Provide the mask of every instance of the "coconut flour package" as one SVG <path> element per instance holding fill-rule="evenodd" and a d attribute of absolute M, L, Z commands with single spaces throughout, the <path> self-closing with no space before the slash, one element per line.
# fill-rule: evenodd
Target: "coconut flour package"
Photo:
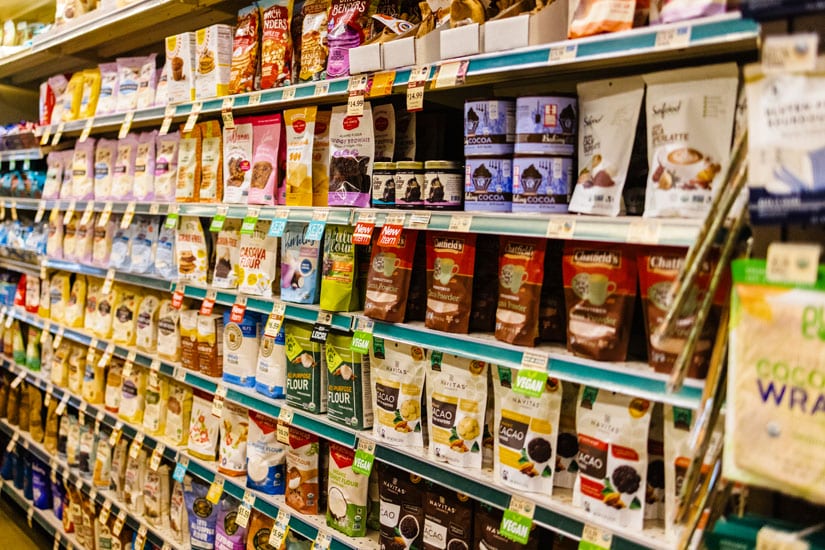
<path fill-rule="evenodd" d="M 284 494 L 286 477 L 285 472 L 286 448 L 276 439 L 277 420 L 262 414 L 254 410 L 249 410 L 249 428 L 247 450 L 247 487 L 268 494 Z"/>
<path fill-rule="evenodd" d="M 285 494 L 285 502 L 293 509 L 303 514 L 315 515 L 323 511 L 324 497 L 327 491 L 322 492 L 324 471 L 323 466 L 326 461 L 321 459 L 326 452 L 317 435 L 289 426 L 289 445 L 287 451 L 286 462 L 287 472 Z"/>
<path fill-rule="evenodd" d="M 472 299 L 472 282 L 475 257 L 476 234 L 446 232 L 427 232 L 427 310 L 425 318 L 425 327 L 455 333 L 467 333 L 469 329 L 469 322 Z"/>
<path fill-rule="evenodd" d="M 358 537 L 366 535 L 366 527 L 369 476 L 362 475 L 354 472 L 352 468 L 355 457 L 355 450 L 333 442 L 329 446 L 328 504 L 326 518 L 327 525 L 349 536 Z"/>
<path fill-rule="evenodd" d="M 372 245 L 371 258 L 367 277 L 364 311 L 366 316 L 388 322 L 404 322 L 406 312 L 414 259 L 416 255 L 416 246 L 418 234 L 417 230 L 405 230 L 401 233 L 397 247 L 383 246 L 376 242 Z"/>
<path fill-rule="evenodd" d="M 577 413 L 577 424 L 579 451 L 577 460 L 579 472 L 574 488 L 573 505 L 600 519 L 635 531 L 643 528 L 646 499 L 646 490 L 648 433 L 652 406 L 650 401 L 582 385 L 580 392 Z"/>
<path fill-rule="evenodd" d="M 628 173 L 634 140 L 633 136 L 638 120 L 644 93 L 644 81 L 639 77 L 580 83 L 577 87 L 580 112 L 577 180 L 569 207 L 570 212 L 614 216 L 619 215 L 622 209 L 622 195 Z"/>
<path fill-rule="evenodd" d="M 519 345 L 534 346 L 539 336 L 539 322 L 540 298 L 544 276 L 546 240 L 515 237 L 501 237 L 499 261 L 498 292 L 498 302 L 495 319 L 495 337 L 502 341 Z"/>
<path fill-rule="evenodd" d="M 568 350 L 582 356 L 604 361 L 622 361 L 626 359 L 636 292 L 636 261 L 632 252 L 627 246 L 569 241 L 565 244 L 563 260 L 563 272 L 568 322 Z"/>
<path fill-rule="evenodd" d="M 714 195 L 719 192 L 725 168 L 729 160 L 738 86 L 738 69 L 734 63 L 724 64 L 648 74 L 644 77 L 647 88 L 646 107 L 648 160 L 649 170 L 644 215 L 650 217 L 705 218 Z"/>
<path fill-rule="evenodd" d="M 628 30 L 632 28 L 634 19 L 636 0 L 569 0 L 569 17 L 568 38 L 577 38 L 604 33 Z"/>
<path fill-rule="evenodd" d="M 365 102 L 363 116 L 348 116 L 346 106 L 333 107 L 330 128 L 329 205 L 334 206 L 347 206 L 366 207 L 370 205 L 372 173 L 375 143 L 371 108 L 369 102 Z"/>
<path fill-rule="evenodd" d="M 258 220 L 250 234 L 242 234 L 239 239 L 238 272 L 238 288 L 240 292 L 257 296 L 269 297 L 273 296 L 273 285 L 276 280 L 278 251 L 278 238 L 268 236 L 270 222 L 266 220 Z M 226 257 L 219 257 L 218 262 L 224 261 Z M 218 270 L 218 264 L 216 264 L 216 274 Z"/>
<path fill-rule="evenodd" d="M 313 145 L 315 132 L 317 108 L 313 106 L 288 110 L 284 112 L 286 130 L 287 149 L 286 172 L 286 206 L 313 206 Z"/>
<path fill-rule="evenodd" d="M 290 222 L 286 226 L 281 242 L 281 300 L 289 302 L 309 304 L 318 302 L 320 272 L 319 267 L 322 245 L 321 241 L 310 241 L 305 238 L 307 224 Z"/>
<path fill-rule="evenodd" d="M 227 203 L 245 203 L 249 190 L 252 173 L 253 135 L 253 125 L 251 117 L 240 117 L 235 120 L 235 130 L 224 129 L 223 138 L 223 200 Z"/>
<path fill-rule="evenodd" d="M 537 397 L 529 397 L 513 390 L 517 370 L 499 366 L 494 369 L 493 380 L 496 407 L 495 418 L 495 479 L 500 483 L 516 490 L 550 496 L 554 485 L 554 472 L 557 468 L 557 439 L 562 401 L 562 384 L 557 379 L 548 378 L 541 395 Z"/>
<path fill-rule="evenodd" d="M 373 382 L 373 408 L 376 415 L 372 433 L 379 441 L 390 445 L 423 449 L 425 442 L 423 415 L 424 383 L 428 365 L 426 349 L 374 337 L 370 358 Z"/>
<path fill-rule="evenodd" d="M 287 379 L 286 402 L 293 407 L 313 413 L 323 413 L 327 411 L 328 385 L 328 370 L 324 368 L 320 344 L 310 340 L 312 325 L 288 321 L 285 325 L 285 349 L 287 361 Z"/>
<path fill-rule="evenodd" d="M 334 331 L 329 334 L 323 350 L 327 369 L 329 373 L 328 390 L 328 418 L 335 422 L 356 430 L 363 430 L 373 426 L 373 405 L 371 397 L 371 374 L 369 355 L 363 355 L 352 350 L 352 335 Z"/>

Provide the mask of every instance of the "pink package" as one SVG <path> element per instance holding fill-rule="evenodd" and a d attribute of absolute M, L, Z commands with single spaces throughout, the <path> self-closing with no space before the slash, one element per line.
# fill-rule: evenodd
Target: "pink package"
<path fill-rule="evenodd" d="M 64 160 L 64 167 L 61 185 L 59 191 L 59 199 L 69 199 L 73 198 L 72 179 L 72 170 L 73 150 L 67 150 L 62 152 L 65 155 Z"/>
<path fill-rule="evenodd" d="M 252 117 L 253 133 L 252 173 L 247 202 L 251 204 L 260 204 L 269 205 L 276 204 L 281 178 L 283 172 L 282 163 L 285 164 L 285 128 L 280 114 Z"/>
<path fill-rule="evenodd" d="M 95 139 L 89 138 L 82 143 L 76 143 L 71 162 L 71 194 L 69 198 L 80 200 L 90 200 L 94 199 L 94 171 Z"/>
<path fill-rule="evenodd" d="M 95 151 L 94 178 L 94 194 L 96 200 L 107 200 L 111 198 L 112 183 L 114 178 L 115 164 L 117 156 L 117 147 L 118 143 L 116 140 L 100 139 L 97 144 Z"/>
<path fill-rule="evenodd" d="M 134 200 L 151 201 L 154 199 L 155 156 L 156 156 L 155 147 L 157 135 L 157 131 L 151 131 L 140 134 L 135 157 L 133 195 Z"/>
<path fill-rule="evenodd" d="M 70 171 L 70 167 L 66 165 L 71 161 L 71 151 L 53 151 L 48 154 L 47 161 L 47 173 L 42 194 L 42 198 L 46 200 L 59 199 L 64 176 L 64 171 Z"/>
<path fill-rule="evenodd" d="M 119 225 L 119 218 L 114 215 L 110 216 L 106 224 L 100 224 L 101 216 L 98 215 L 95 222 L 94 229 L 92 256 L 92 261 L 93 265 L 106 268 L 109 264 L 112 245 L 112 240 L 116 229 Z"/>
<path fill-rule="evenodd" d="M 95 217 L 93 214 L 85 224 L 81 224 L 82 217 L 78 219 L 75 236 L 75 250 L 74 259 L 79 262 L 86 264 L 91 263 L 93 252 L 93 247 L 95 224 Z"/>
<path fill-rule="evenodd" d="M 124 138 L 118 141 L 118 147 L 114 175 L 111 192 L 111 199 L 116 200 L 131 200 L 133 197 L 134 173 L 138 142 L 138 135 L 131 133 Z"/>
<path fill-rule="evenodd" d="M 650 8 L 650 18 L 651 24 L 663 24 L 709 16 L 724 13 L 726 6 L 726 0 L 652 0 Z"/>

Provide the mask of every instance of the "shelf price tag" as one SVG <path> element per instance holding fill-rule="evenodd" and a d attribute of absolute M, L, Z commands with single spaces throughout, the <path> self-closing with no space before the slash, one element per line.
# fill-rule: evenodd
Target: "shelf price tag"
<path fill-rule="evenodd" d="M 45 146 L 48 145 L 51 131 L 51 125 L 48 125 L 43 127 L 43 132 L 41 136 L 40 143 L 41 146 Z"/>
<path fill-rule="evenodd" d="M 268 543 L 275 548 L 281 548 L 283 545 L 289 530 L 289 522 L 291 518 L 290 514 L 281 508 L 278 513 L 271 531 Z"/>
<path fill-rule="evenodd" d="M 90 222 L 94 213 L 95 209 L 95 202 L 90 200 L 91 201 L 87 201 L 86 205 L 80 220 L 80 225 L 84 226 Z"/>
<path fill-rule="evenodd" d="M 179 208 L 177 204 L 169 204 L 168 213 L 164 225 L 165 229 L 173 229 L 177 228 L 178 221 L 179 217 Z"/>
<path fill-rule="evenodd" d="M 268 232 L 268 237 L 277 237 L 279 238 L 283 236 L 288 219 L 289 213 L 288 209 L 284 208 L 277 208 L 276 210 Z"/>
<path fill-rule="evenodd" d="M 311 241 L 320 241 L 323 237 L 325 226 L 330 213 L 329 209 L 316 209 L 313 213 L 312 220 L 308 225 L 305 234 L 305 239 Z"/>
<path fill-rule="evenodd" d="M 20 436 L 19 432 L 15 432 L 13 435 L 6 448 L 6 453 L 11 453 L 15 447 L 20 437 Z"/>
<path fill-rule="evenodd" d="M 572 43 L 554 47 L 551 47 L 548 61 L 551 63 L 559 63 L 574 60 L 577 56 L 577 43 Z"/>
<path fill-rule="evenodd" d="M 655 39 L 655 47 L 658 48 L 684 47 L 689 45 L 691 37 L 691 26 L 686 25 L 684 26 L 678 26 L 662 29 L 657 31 Z"/>
<path fill-rule="evenodd" d="M 45 214 L 46 207 L 46 203 L 44 201 L 40 201 L 34 220 L 35 223 L 38 224 L 41 222 Z"/>
<path fill-rule="evenodd" d="M 113 207 L 113 202 L 106 202 L 104 206 L 103 210 L 98 220 L 97 225 L 98 228 L 104 228 L 108 223 L 112 213 Z"/>
<path fill-rule="evenodd" d="M 660 231 L 661 227 L 658 220 L 646 219 L 633 220 L 629 223 L 627 237 L 627 242 L 637 244 L 658 244 L 660 239 Z"/>
<path fill-rule="evenodd" d="M 221 418 L 223 413 L 224 405 L 227 393 L 227 387 L 222 384 L 217 386 L 213 399 L 213 402 L 211 411 L 212 415 L 218 418 Z"/>
<path fill-rule="evenodd" d="M 6 329 L 10 329 L 13 323 L 15 318 L 12 312 L 11 313 L 10 311 L 8 316 L 5 320 L 5 327 Z"/>
<path fill-rule="evenodd" d="M 364 109 L 364 98 L 368 81 L 368 75 L 367 74 L 355 75 L 350 77 L 348 88 L 348 93 L 347 116 L 362 116 Z"/>
<path fill-rule="evenodd" d="M 313 542 L 310 550 L 328 550 L 331 544 L 332 538 L 330 534 L 319 530 L 318 534 L 316 538 Z"/>
<path fill-rule="evenodd" d="M 423 109 L 424 93 L 426 82 L 431 68 L 428 66 L 416 66 L 411 69 L 407 89 L 407 94 L 406 105 L 408 111 L 418 111 Z"/>
<path fill-rule="evenodd" d="M 458 215 L 452 215 L 449 222 L 448 230 L 458 232 L 469 232 L 472 224 L 472 216 L 470 215 L 456 214 Z"/>
<path fill-rule="evenodd" d="M 770 281 L 808 285 L 814 284 L 817 280 L 819 260 L 821 255 L 822 249 L 821 245 L 815 244 L 791 243 L 777 243 L 770 244 L 767 251 L 766 278 Z"/>
<path fill-rule="evenodd" d="M 121 220 L 120 229 L 124 230 L 128 229 L 132 222 L 136 209 L 136 202 L 134 201 L 129 202 Z"/>
<path fill-rule="evenodd" d="M 355 326 L 350 348 L 353 352 L 364 354 L 368 354 L 372 343 L 372 335 L 374 328 L 374 322 L 369 319 L 360 317 L 355 319 Z"/>
<path fill-rule="evenodd" d="M 126 519 L 127 514 L 125 510 L 121 510 L 116 517 L 115 521 L 112 528 L 112 532 L 115 537 L 119 536 L 123 529 Z"/>
<path fill-rule="evenodd" d="M 98 518 L 101 525 L 106 525 L 107 522 L 110 516 L 112 506 L 112 502 L 108 499 L 104 501 L 100 511 L 99 518 Z"/>
<path fill-rule="evenodd" d="M 375 456 L 375 444 L 373 441 L 362 438 L 359 439 L 352 467 L 353 472 L 365 476 L 369 476 L 373 467 Z"/>
<path fill-rule="evenodd" d="M 171 306 L 175 309 L 180 310 L 183 304 L 183 300 L 185 296 L 185 285 L 181 284 L 177 284 L 172 296 L 171 302 Z"/>
<path fill-rule="evenodd" d="M 145 546 L 148 530 L 145 525 L 141 525 L 138 531 L 137 535 L 135 539 L 135 546 L 134 550 L 143 550 L 144 546 Z"/>
<path fill-rule="evenodd" d="M 186 472 L 189 462 L 189 458 L 183 454 L 179 454 L 177 462 L 175 469 L 173 473 L 173 479 L 179 483 L 183 483 Z"/>
<path fill-rule="evenodd" d="M 212 220 L 209 228 L 210 232 L 217 232 L 221 231 L 225 222 L 227 213 L 229 208 L 225 206 L 217 206 L 216 213 Z"/>
<path fill-rule="evenodd" d="M 319 311 L 318 317 L 312 329 L 310 340 L 313 342 L 321 344 L 326 343 L 329 335 L 330 327 L 332 322 L 333 314 L 325 311 Z"/>
<path fill-rule="evenodd" d="M 391 94 L 395 82 L 396 72 L 394 71 L 388 71 L 377 73 L 373 76 L 372 83 L 369 92 L 369 96 L 373 98 L 385 96 Z"/>
<path fill-rule="evenodd" d="M 153 358 L 150 364 L 150 370 L 151 372 L 156 374 L 160 372 L 161 366 L 161 362 L 159 358 Z"/>
<path fill-rule="evenodd" d="M 107 272 L 104 282 L 101 288 L 101 293 L 104 295 L 108 295 L 111 291 L 115 276 L 116 271 L 114 268 L 110 268 Z"/>
<path fill-rule="evenodd" d="M 123 423 L 119 420 L 115 425 L 111 433 L 108 441 L 110 447 L 115 447 L 117 444 L 121 436 L 123 427 Z"/>
<path fill-rule="evenodd" d="M 247 528 L 252 508 L 254 506 L 256 498 L 254 494 L 249 491 L 245 491 L 242 501 L 239 505 L 236 514 L 235 523 L 242 528 Z"/>
<path fill-rule="evenodd" d="M 375 220 L 376 216 L 374 212 L 366 211 L 368 212 L 359 212 L 358 220 L 354 229 L 352 240 L 352 244 L 359 245 L 369 245 L 371 241 L 375 225 Z"/>
<path fill-rule="evenodd" d="M 56 349 L 55 350 L 59 348 L 63 338 L 64 334 L 64 327 L 60 326 L 57 332 L 53 341 L 53 349 Z"/>
<path fill-rule="evenodd" d="M 281 101 L 290 101 L 294 99 L 296 94 L 296 86 L 289 86 L 284 88 L 283 89 L 281 99 Z"/>
<path fill-rule="evenodd" d="M 574 219 L 561 219 L 552 218 L 548 222 L 546 237 L 553 239 L 571 239 L 575 232 L 576 223 Z"/>
<path fill-rule="evenodd" d="M 209 488 L 206 499 L 213 504 L 217 505 L 223 492 L 225 479 L 217 474 Z"/>
<path fill-rule="evenodd" d="M 762 67 L 765 72 L 796 72 L 813 71 L 816 67 L 816 59 L 818 50 L 819 38 L 818 33 L 796 33 L 789 35 L 768 36 L 764 38 L 761 60 Z"/>
<path fill-rule="evenodd" d="M 206 316 L 211 315 L 217 296 L 217 292 L 214 290 L 208 290 L 202 303 L 199 313 Z"/>
<path fill-rule="evenodd" d="M 276 434 L 276 440 L 284 444 L 289 444 L 289 426 L 293 419 L 293 411 L 290 409 L 285 407 L 281 407 L 279 412 L 277 429 Z"/>
<path fill-rule="evenodd" d="M 64 225 L 68 225 L 74 215 L 75 211 L 77 207 L 77 200 L 71 200 L 64 214 L 63 221 Z"/>
<path fill-rule="evenodd" d="M 157 442 L 157 444 L 153 451 L 152 456 L 150 460 L 150 468 L 152 472 L 157 472 L 163 456 L 166 447 L 163 442 Z"/>
<path fill-rule="evenodd" d="M 247 306 L 247 297 L 244 295 L 238 295 L 235 302 L 232 307 L 230 314 L 230 321 L 234 323 L 242 323 L 245 313 Z"/>
<path fill-rule="evenodd" d="M 443 63 L 438 67 L 433 86 L 434 89 L 457 86 L 461 85 L 465 82 L 467 69 L 469 64 L 469 60 L 460 60 L 462 61 L 447 62 Z"/>
<path fill-rule="evenodd" d="M 176 105 L 167 105 L 165 109 L 164 116 L 161 126 L 158 132 L 160 136 L 164 136 L 168 134 L 170 128 L 176 111 Z"/>
<path fill-rule="evenodd" d="M 585 524 L 582 531 L 582 536 L 578 546 L 579 550 L 609 550 L 612 544 L 613 534 L 597 526 Z"/>
<path fill-rule="evenodd" d="M 258 221 L 260 214 L 260 207 L 249 207 L 241 225 L 240 234 L 245 235 L 252 235 Z"/>
<path fill-rule="evenodd" d="M 197 122 L 199 114 L 202 109 L 202 102 L 198 101 L 193 103 L 185 124 L 183 130 L 184 133 L 188 133 L 193 131 Z"/>
<path fill-rule="evenodd" d="M 16 378 L 12 381 L 11 386 L 12 389 L 15 389 L 20 386 L 22 382 L 25 378 L 26 376 L 26 372 L 24 371 L 18 374 Z M 13 316 L 8 318 L 13 320 Z"/>
<path fill-rule="evenodd" d="M 431 212 L 416 212 L 412 213 L 407 221 L 407 227 L 414 229 L 428 229 L 431 218 Z"/>
<path fill-rule="evenodd" d="M 248 98 L 247 106 L 251 106 L 260 105 L 262 98 L 262 91 L 257 91 L 250 94 Z"/>
<path fill-rule="evenodd" d="M 63 416 L 61 415 L 65 412 L 69 399 L 69 394 L 67 393 L 68 394 L 64 394 L 61 400 L 56 409 L 56 412 L 57 416 Z"/>
<path fill-rule="evenodd" d="M 78 143 L 84 143 L 88 138 L 93 128 L 94 124 L 94 117 L 89 117 L 91 118 L 87 118 L 83 129 L 78 139 Z"/>
<path fill-rule="evenodd" d="M 134 364 L 135 359 L 137 354 L 134 350 L 130 350 L 125 361 L 122 373 L 123 378 L 130 378 Z"/>
<path fill-rule="evenodd" d="M 504 512 L 500 528 L 500 533 L 506 538 L 519 544 L 527 544 L 532 526 L 532 520 L 535 510 L 535 505 L 531 502 L 522 499 L 516 496 L 512 496 L 509 507 Z"/>
<path fill-rule="evenodd" d="M 272 338 L 277 338 L 282 326 L 284 318 L 286 306 L 283 302 L 278 301 L 273 304 L 273 308 L 270 314 L 265 327 L 265 336 Z"/>
<path fill-rule="evenodd" d="M 54 146 L 58 145 L 62 136 L 65 126 L 65 122 L 60 122 L 58 125 L 56 130 L 51 140 L 51 145 Z"/>
<path fill-rule="evenodd" d="M 17 204 L 16 200 L 12 199 L 10 204 L 11 216 L 13 221 L 18 221 Z"/>
<path fill-rule="evenodd" d="M 328 95 L 329 91 L 329 82 L 320 82 L 315 85 L 314 94 L 315 97 Z"/>
<path fill-rule="evenodd" d="M 125 139 L 127 136 L 131 127 L 135 114 L 134 110 L 126 112 L 118 134 L 118 139 Z"/>
<path fill-rule="evenodd" d="M 174 370 L 173 377 L 177 380 L 181 382 L 185 382 L 186 378 L 186 370 L 184 367 L 180 366 L 176 366 Z"/>
<path fill-rule="evenodd" d="M 137 458 L 139 453 L 142 448 L 143 443 L 146 435 L 142 432 L 138 431 L 135 435 L 134 439 L 131 444 L 129 450 L 129 457 L 133 459 L 133 460 Z"/>
<path fill-rule="evenodd" d="M 382 229 L 377 242 L 378 246 L 389 247 L 397 247 L 403 231 L 405 216 L 403 213 L 398 214 L 388 214 L 385 219 Z"/>
<path fill-rule="evenodd" d="M 517 374 L 513 391 L 534 398 L 539 398 L 543 393 L 548 377 L 547 366 L 549 358 L 546 354 L 535 351 L 528 351 L 523 354 L 521 366 Z"/>
<path fill-rule="evenodd" d="M 221 110 L 221 114 L 223 122 L 224 129 L 229 130 L 234 130 L 235 126 L 233 114 L 232 110 L 234 105 L 234 97 L 228 96 L 223 99 Z"/>

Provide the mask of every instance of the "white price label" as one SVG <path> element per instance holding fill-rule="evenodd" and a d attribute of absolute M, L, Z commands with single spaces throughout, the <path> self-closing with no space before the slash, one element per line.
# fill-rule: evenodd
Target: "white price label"
<path fill-rule="evenodd" d="M 167 105 L 165 109 L 164 118 L 162 122 L 161 126 L 159 130 L 159 135 L 163 136 L 167 135 L 171 126 L 173 118 L 175 114 L 176 110 L 176 105 Z"/>
<path fill-rule="evenodd" d="M 766 278 L 771 281 L 808 285 L 816 283 L 818 275 L 818 267 L 822 249 L 822 245 L 807 243 L 783 243 L 777 242 L 769 245 L 767 253 L 766 272 Z"/>
<path fill-rule="evenodd" d="M 579 548 L 587 548 L 591 550 L 602 549 L 607 550 L 611 547 L 613 534 L 612 533 L 600 527 L 589 524 L 585 524 L 582 531 L 582 535 Z"/>
<path fill-rule="evenodd" d="M 12 389 L 15 389 L 20 386 L 20 385 L 25 378 L 26 376 L 26 372 L 24 371 L 18 374 L 16 378 L 12 381 L 11 386 Z"/>
<path fill-rule="evenodd" d="M 573 43 L 555 47 L 551 47 L 549 55 L 549 63 L 556 63 L 573 60 L 577 57 L 577 44 Z"/>
<path fill-rule="evenodd" d="M 56 413 L 59 417 L 60 416 L 65 412 L 69 399 L 69 394 L 64 394 L 61 400 L 56 409 Z"/>
<path fill-rule="evenodd" d="M 262 99 L 262 92 L 258 91 L 250 94 L 248 98 L 248 102 L 247 105 L 250 106 L 254 106 L 260 104 Z"/>
<path fill-rule="evenodd" d="M 77 200 L 71 200 L 64 214 L 63 221 L 63 225 L 68 225 L 74 215 L 75 211 L 77 207 Z"/>
<path fill-rule="evenodd" d="M 225 400 L 227 394 L 227 390 L 226 386 L 218 385 L 215 392 L 211 411 L 212 415 L 218 418 L 222 418 Z"/>
<path fill-rule="evenodd" d="M 60 122 L 58 125 L 53 137 L 52 136 L 51 145 L 54 146 L 58 145 L 62 136 L 65 126 L 65 122 Z"/>
<path fill-rule="evenodd" d="M 659 244 L 661 226 L 659 220 L 645 219 L 639 219 L 630 221 L 628 228 L 627 242 L 637 244 Z"/>
<path fill-rule="evenodd" d="M 223 99 L 221 109 L 221 114 L 223 122 L 224 129 L 229 130 L 234 130 L 235 128 L 234 118 L 232 110 L 234 106 L 234 97 L 228 96 Z"/>
<path fill-rule="evenodd" d="M 64 326 L 59 326 L 57 332 L 53 341 L 53 349 L 56 350 L 61 346 L 62 340 L 64 336 Z"/>
<path fill-rule="evenodd" d="M 657 31 L 655 41 L 655 48 L 673 48 L 684 47 L 689 45 L 691 37 L 691 26 L 677 26 L 663 29 Z"/>
<path fill-rule="evenodd" d="M 410 215 L 408 220 L 409 228 L 416 229 L 427 229 L 429 225 L 431 218 L 431 212 L 415 212 Z"/>
<path fill-rule="evenodd" d="M 112 533 L 116 536 L 119 536 L 122 530 L 126 520 L 127 515 L 125 510 L 120 510 L 117 516 L 114 524 L 112 529 Z"/>
<path fill-rule="evenodd" d="M 154 358 L 150 364 L 150 368 L 151 372 L 158 373 L 160 372 L 161 366 L 161 362 L 159 358 Z"/>
<path fill-rule="evenodd" d="M 14 449 L 20 437 L 20 436 L 19 432 L 15 432 L 7 445 L 6 450 L 7 453 L 11 453 Z"/>
<path fill-rule="evenodd" d="M 197 123 L 198 117 L 202 109 L 202 102 L 199 101 L 192 104 L 191 109 L 183 129 L 183 133 L 188 133 L 193 131 Z"/>
<path fill-rule="evenodd" d="M 472 224 L 472 215 L 452 215 L 450 219 L 448 230 L 450 231 L 463 232 L 469 232 L 470 228 Z"/>
<path fill-rule="evenodd" d="M 294 86 L 291 86 L 283 88 L 282 95 L 281 101 L 290 101 L 294 99 L 296 94 L 296 89 Z"/>
<path fill-rule="evenodd" d="M 576 223 L 574 219 L 563 219 L 551 218 L 548 222 L 546 237 L 553 239 L 571 239 L 575 232 Z"/>
<path fill-rule="evenodd" d="M 765 72 L 802 72 L 815 70 L 819 39 L 819 35 L 815 33 L 795 33 L 797 34 L 765 36 L 762 48 L 762 67 Z"/>
<path fill-rule="evenodd" d="M 287 407 L 282 406 L 279 411 L 278 420 L 287 424 L 291 424 L 293 420 L 294 414 L 293 410 Z"/>
<path fill-rule="evenodd" d="M 46 207 L 46 203 L 42 201 L 41 201 L 38 206 L 34 220 L 35 224 L 39 224 L 42 220 L 45 214 Z"/>
<path fill-rule="evenodd" d="M 521 367 L 522 368 L 541 371 L 546 371 L 549 359 L 549 356 L 545 353 L 539 351 L 531 350 L 529 351 L 525 351 L 522 356 Z"/>
<path fill-rule="evenodd" d="M 108 295 L 112 291 L 112 287 L 114 280 L 116 272 L 115 268 L 110 268 L 107 272 L 104 282 L 101 288 L 101 293 L 104 295 Z"/>
<path fill-rule="evenodd" d="M 134 439 L 131 444 L 129 450 L 129 457 L 133 459 L 137 458 L 142 447 L 146 435 L 142 432 L 138 431 L 135 435 Z"/>
<path fill-rule="evenodd" d="M 315 85 L 314 96 L 323 96 L 329 93 L 329 82 L 320 82 Z"/>
<path fill-rule="evenodd" d="M 84 143 L 88 138 L 93 128 L 94 124 L 94 116 L 86 119 L 85 125 L 79 138 L 78 139 L 78 143 Z"/>
<path fill-rule="evenodd" d="M 319 530 L 318 534 L 312 544 L 311 550 L 328 550 L 331 544 L 332 538 L 330 534 Z"/>
<path fill-rule="evenodd" d="M 127 136 L 131 127 L 135 115 L 135 111 L 128 111 L 125 115 L 118 134 L 118 139 L 125 139 Z"/>
<path fill-rule="evenodd" d="M 99 517 L 99 521 L 101 525 L 106 525 L 111 512 L 112 505 L 112 501 L 108 500 L 104 500 L 100 513 Z"/>
<path fill-rule="evenodd" d="M 80 225 L 83 226 L 87 225 L 91 220 L 95 210 L 95 201 L 87 201 L 86 205 L 80 220 Z"/>
<path fill-rule="evenodd" d="M 104 206 L 103 210 L 97 222 L 97 227 L 104 228 L 108 223 L 112 213 L 113 209 L 113 202 L 106 202 Z"/>
<path fill-rule="evenodd" d="M 153 452 L 150 462 L 150 469 L 155 473 L 158 469 L 160 464 L 166 447 L 163 442 L 158 442 Z"/>
<path fill-rule="evenodd" d="M 136 207 L 136 202 L 134 201 L 129 202 L 121 220 L 120 228 L 124 230 L 128 229 L 132 222 L 135 213 Z"/>

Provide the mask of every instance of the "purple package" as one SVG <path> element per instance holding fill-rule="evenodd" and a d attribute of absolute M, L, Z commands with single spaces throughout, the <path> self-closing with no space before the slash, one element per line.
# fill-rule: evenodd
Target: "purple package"
<path fill-rule="evenodd" d="M 365 102 L 363 116 L 347 116 L 347 106 L 333 107 L 330 124 L 329 144 L 330 150 L 328 205 L 333 206 L 345 206 L 368 207 L 370 202 L 375 139 L 370 102 Z"/>
<path fill-rule="evenodd" d="M 138 135 L 131 133 L 124 138 L 118 141 L 117 157 L 116 157 L 114 174 L 111 191 L 111 199 L 120 201 L 131 200 L 133 197 L 134 173 L 138 142 Z"/>
<path fill-rule="evenodd" d="M 328 24 L 327 42 L 329 47 L 327 66 L 327 77 L 332 78 L 349 75 L 349 49 L 362 45 L 368 37 L 370 32 L 369 23 L 378 3 L 361 0 L 332 0 L 331 9 Z"/>
<path fill-rule="evenodd" d="M 32 463 L 32 480 L 33 502 L 34 507 L 41 510 L 50 508 L 52 506 L 49 474 L 47 465 L 36 459 Z"/>
<path fill-rule="evenodd" d="M 62 520 L 63 514 L 63 507 L 65 495 L 65 488 L 60 480 L 51 483 L 52 509 L 55 516 L 58 520 Z"/>
<path fill-rule="evenodd" d="M 245 550 L 246 546 L 246 542 L 247 528 L 238 526 L 235 522 L 239 503 L 238 501 L 230 497 L 225 497 L 219 502 L 215 538 L 215 550 Z"/>
<path fill-rule="evenodd" d="M 154 199 L 155 146 L 157 135 L 157 131 L 151 131 L 140 134 L 135 156 L 133 194 L 134 200 L 151 201 Z"/>
<path fill-rule="evenodd" d="M 651 24 L 663 24 L 709 16 L 724 13 L 726 5 L 726 0 L 652 0 L 650 10 L 650 18 Z"/>
<path fill-rule="evenodd" d="M 176 190 L 178 155 L 178 149 L 180 138 L 180 134 L 176 132 L 158 137 L 156 143 L 156 154 L 154 168 L 154 200 L 161 202 L 174 202 Z"/>

